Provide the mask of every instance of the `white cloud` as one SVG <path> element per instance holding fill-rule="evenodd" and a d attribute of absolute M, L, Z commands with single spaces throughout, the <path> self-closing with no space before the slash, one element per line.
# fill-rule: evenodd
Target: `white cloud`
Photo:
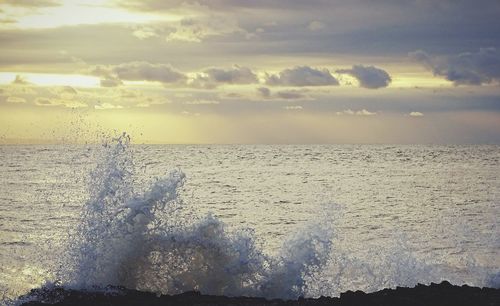
<path fill-rule="evenodd" d="M 6 102 L 11 103 L 26 103 L 26 99 L 24 98 L 13 96 L 9 96 L 6 101 Z"/>
<path fill-rule="evenodd" d="M 105 102 L 106 103 L 101 103 L 94 105 L 94 108 L 98 110 L 118 109 L 123 109 L 123 106 L 121 105 L 117 105 Z"/>
<path fill-rule="evenodd" d="M 375 112 L 371 112 L 365 109 L 354 111 L 350 109 L 346 109 L 346 110 L 340 112 L 336 112 L 336 115 L 340 115 L 357 116 L 374 116 L 378 114 Z"/>
<path fill-rule="evenodd" d="M 410 112 L 409 115 L 411 117 L 423 117 L 424 115 L 423 113 L 419 112 Z"/>
<path fill-rule="evenodd" d="M 132 34 L 134 36 L 142 40 L 154 37 L 158 37 L 159 36 L 153 28 L 143 27 L 145 28 L 140 28 L 133 31 Z"/>
<path fill-rule="evenodd" d="M 52 107 L 56 107 L 58 106 L 72 108 L 85 108 L 89 106 L 85 103 L 75 100 L 69 100 L 58 98 L 41 98 L 39 97 L 34 100 L 35 105 L 39 106 Z"/>
<path fill-rule="evenodd" d="M 193 116 L 197 117 L 201 115 L 200 113 L 194 113 L 187 111 L 183 111 L 182 110 L 181 115 L 188 116 Z"/>
<path fill-rule="evenodd" d="M 285 106 L 284 109 L 287 110 L 294 111 L 298 111 L 303 109 L 303 107 L 299 105 L 295 105 L 297 106 Z"/>

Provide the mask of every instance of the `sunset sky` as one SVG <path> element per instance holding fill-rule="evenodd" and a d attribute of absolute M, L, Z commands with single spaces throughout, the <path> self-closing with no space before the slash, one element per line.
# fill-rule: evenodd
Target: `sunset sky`
<path fill-rule="evenodd" d="M 450 144 L 473 143 L 500 143 L 500 1 L 496 0 L 350 0 L 232 0 L 0 0 L 0 143 L 89 142 L 101 131 L 128 131 L 136 143 L 429 143 Z"/>

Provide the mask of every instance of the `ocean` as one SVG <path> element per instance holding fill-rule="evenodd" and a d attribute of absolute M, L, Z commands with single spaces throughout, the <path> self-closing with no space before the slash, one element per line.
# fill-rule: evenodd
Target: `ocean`
<path fill-rule="evenodd" d="M 161 293 L 178 293 L 194 289 L 208 294 L 241 295 L 288 298 L 327 296 L 336 296 L 347 290 L 375 291 L 384 288 L 447 280 L 454 283 L 500 288 L 500 146 L 491 145 L 451 146 L 427 145 L 149 145 L 131 144 L 127 134 L 99 145 L 0 145 L 0 298 L 6 301 L 42 285 L 58 284 L 72 288 L 85 289 L 115 285 Z"/>

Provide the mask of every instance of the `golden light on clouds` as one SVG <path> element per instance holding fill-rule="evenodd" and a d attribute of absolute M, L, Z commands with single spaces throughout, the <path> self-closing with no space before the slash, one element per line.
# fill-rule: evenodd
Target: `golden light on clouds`
<path fill-rule="evenodd" d="M 8 23 L 3 26 L 22 28 L 34 28 L 34 29 L 81 25 L 86 24 L 116 23 L 137 24 L 146 23 L 160 20 L 165 21 L 175 21 L 180 20 L 182 16 L 170 14 L 154 14 L 156 13 L 135 12 L 121 8 L 115 6 L 116 2 L 112 0 L 66 0 L 61 2 L 62 6 L 51 6 L 33 9 L 34 8 L 27 9 L 20 7 L 9 7 L 5 9 L 5 14 L 16 19 L 16 23 Z"/>
<path fill-rule="evenodd" d="M 392 79 L 391 87 L 400 88 L 408 88 L 423 87 L 434 88 L 453 87 L 453 83 L 444 79 L 432 76 L 425 73 L 424 74 L 416 73 L 405 73 L 401 74 L 393 74 Z"/>
<path fill-rule="evenodd" d="M 200 1 L 122 0 L 0 0 L 0 116 L 0 135 L 6 139 L 41 139 L 45 141 L 62 139 L 59 134 L 68 133 L 62 124 L 72 111 L 83 112 L 91 124 L 101 128 L 134 131 L 139 142 L 184 143 L 264 143 L 383 142 L 406 141 L 404 134 L 417 142 L 467 139 L 466 135 L 478 135 L 479 139 L 500 143 L 500 131 L 496 125 L 489 125 L 476 118 L 500 118 L 500 76 L 495 68 L 500 64 L 500 44 L 489 30 L 498 20 L 494 7 L 484 11 L 476 26 L 481 29 L 483 21 L 489 20 L 489 26 L 481 32 L 489 39 L 470 35 L 450 18 L 453 14 L 434 11 L 424 5 L 407 10 L 404 3 L 381 7 L 376 15 L 358 2 L 340 5 L 336 1 L 282 2 Z M 451 5 L 465 14 L 476 8 L 461 2 Z M 456 34 L 450 35 L 428 30 L 437 24 Z M 439 135 L 421 126 L 425 124 L 440 126 Z M 428 17 L 425 21 L 415 17 L 415 10 Z M 461 129 L 460 122 L 470 128 L 470 133 Z"/>

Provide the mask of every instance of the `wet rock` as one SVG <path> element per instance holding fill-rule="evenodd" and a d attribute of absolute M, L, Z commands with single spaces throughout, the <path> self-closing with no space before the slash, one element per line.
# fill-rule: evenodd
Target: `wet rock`
<path fill-rule="evenodd" d="M 315 305 L 352 306 L 356 305 L 369 306 L 435 306 L 500 306 L 500 289 L 470 287 L 466 285 L 462 286 L 455 286 L 446 281 L 439 284 L 423 285 L 419 284 L 413 288 L 407 288 L 399 287 L 395 289 L 386 289 L 368 294 L 361 291 L 348 291 L 341 294 L 340 298 L 321 297 L 316 299 L 304 298 L 286 301 L 277 299 L 269 300 L 263 298 L 247 297 L 234 297 L 203 295 L 198 292 L 188 292 L 176 295 L 163 295 L 159 296 L 153 293 L 131 290 L 119 287 L 109 287 L 93 291 L 84 291 L 65 289 L 60 287 L 35 289 L 25 296 L 21 297 L 22 305 L 35 306 L 51 304 L 56 305 L 67 305 L 78 306 L 82 305 L 111 306 L 115 305 L 126 306 L 146 305 L 159 306 L 181 305 L 204 306 L 222 306 L 226 305 L 237 306 L 257 306 L 261 305 L 270 306 L 292 305 L 297 306 Z"/>

